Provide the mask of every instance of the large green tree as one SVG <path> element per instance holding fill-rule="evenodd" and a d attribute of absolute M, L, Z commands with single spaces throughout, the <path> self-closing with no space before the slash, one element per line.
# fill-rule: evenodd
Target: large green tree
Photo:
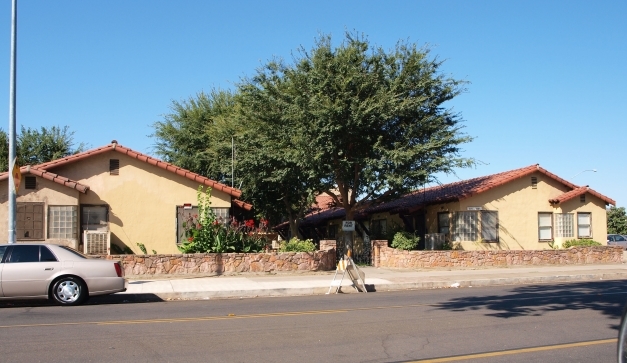
<path fill-rule="evenodd" d="M 256 87 L 282 110 L 283 117 L 264 120 L 266 128 L 289 128 L 294 142 L 290 145 L 304 169 L 323 184 L 319 192 L 325 191 L 334 198 L 337 205 L 346 209 L 346 219 L 353 219 L 355 212 L 374 201 L 382 201 L 399 196 L 433 180 L 433 174 L 453 172 L 455 168 L 472 166 L 475 161 L 460 156 L 462 144 L 472 141 L 470 137 L 462 133 L 461 116 L 443 105 L 463 92 L 466 82 L 450 78 L 440 72 L 442 61 L 430 56 L 428 49 L 400 41 L 391 52 L 371 45 L 363 36 L 347 33 L 342 43 L 333 48 L 331 36 L 321 37 L 310 51 L 302 49 L 294 58 L 293 64 L 274 61 L 268 63 L 248 83 L 250 88 Z"/>
<path fill-rule="evenodd" d="M 22 125 L 20 133 L 16 137 L 16 147 L 17 161 L 19 166 L 30 165 L 34 165 L 50 161 L 84 151 L 85 145 L 83 142 L 75 146 L 73 138 L 74 132 L 69 130 L 69 126 L 60 127 L 58 126 L 53 126 L 49 128 L 43 127 L 39 129 L 26 128 Z M 8 137 L 6 131 L 0 130 L 0 167 L 1 171 L 8 171 Z"/>
<path fill-rule="evenodd" d="M 611 206 L 607 211 L 607 233 L 612 234 L 616 234 L 627 235 L 627 215 L 625 207 L 619 207 Z"/>
<path fill-rule="evenodd" d="M 237 124 L 232 116 L 237 108 L 233 92 L 215 89 L 208 93 L 201 92 L 195 96 L 183 101 L 173 101 L 171 105 L 171 112 L 164 116 L 164 120 L 153 123 L 155 131 L 152 136 L 156 139 L 155 152 L 166 161 L 173 163 L 179 166 L 212 178 L 217 181 L 231 185 L 231 179 L 232 137 L 237 134 Z"/>

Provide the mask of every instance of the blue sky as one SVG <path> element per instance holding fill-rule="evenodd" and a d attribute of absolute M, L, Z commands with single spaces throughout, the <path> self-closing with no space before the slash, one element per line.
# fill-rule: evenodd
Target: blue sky
<path fill-rule="evenodd" d="M 98 148 L 114 139 L 137 151 L 153 154 L 152 124 L 169 112 L 172 100 L 182 100 L 213 88 L 228 89 L 273 56 L 288 59 L 299 46 L 310 48 L 318 34 L 331 34 L 339 42 L 346 30 L 365 33 L 372 44 L 391 49 L 399 39 L 432 46 L 432 54 L 446 60 L 441 71 L 469 82 L 468 91 L 448 104 L 463 115 L 466 133 L 476 138 L 464 147 L 464 155 L 481 161 L 474 169 L 460 170 L 456 176 L 439 176 L 442 183 L 500 172 L 539 163 L 542 167 L 578 185 L 587 185 L 617 201 L 618 207 L 627 204 L 627 170 L 624 161 L 627 125 L 624 109 L 627 98 L 627 1 L 515 1 L 280 1 L 136 0 L 76 1 L 18 0 L 17 124 L 32 128 L 69 125 L 76 140 Z M 0 115 L 6 115 L 3 129 L 8 129 L 10 33 L 10 2 L 2 2 L 0 49 L 4 49 L 0 78 Z"/>

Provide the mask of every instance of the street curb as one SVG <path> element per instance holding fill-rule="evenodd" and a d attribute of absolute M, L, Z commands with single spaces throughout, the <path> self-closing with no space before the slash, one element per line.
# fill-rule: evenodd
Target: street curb
<path fill-rule="evenodd" d="M 366 284 L 369 292 L 450 288 L 463 287 L 461 288 L 512 285 L 522 285 L 552 283 L 562 283 L 586 281 L 611 280 L 627 280 L 627 274 L 621 273 L 605 273 L 601 274 L 589 274 L 542 276 L 478 279 L 453 279 L 437 281 L 409 282 L 392 283 Z M 330 287 L 308 287 L 306 288 L 286 288 L 216 291 L 173 292 L 159 293 L 149 293 L 154 298 L 170 301 L 175 300 L 235 299 L 240 298 L 301 296 L 326 294 Z M 143 293 L 137 294 L 117 294 L 116 296 L 125 298 L 129 300 L 143 300 L 147 294 Z M 355 289 L 349 285 L 344 285 L 338 293 L 357 293 Z M 330 292 L 334 294 L 334 289 Z"/>

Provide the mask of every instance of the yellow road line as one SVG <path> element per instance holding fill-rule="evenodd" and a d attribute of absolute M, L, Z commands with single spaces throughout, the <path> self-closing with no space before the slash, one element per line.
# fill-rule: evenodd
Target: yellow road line
<path fill-rule="evenodd" d="M 322 310 L 294 312 L 269 313 L 261 314 L 236 315 L 232 314 L 224 316 L 193 317 L 187 318 L 165 318 L 149 319 L 127 320 L 103 321 L 74 322 L 54 323 L 27 324 L 13 325 L 2 325 L 0 328 L 15 328 L 38 327 L 63 326 L 80 325 L 115 325 L 136 324 L 159 323 L 173 323 L 188 322 L 211 321 L 239 319 L 263 318 L 313 315 L 344 313 L 355 311 L 393 309 L 428 306 L 432 306 L 432 304 L 414 304 L 410 305 L 402 305 L 386 306 L 342 309 L 332 310 Z"/>
<path fill-rule="evenodd" d="M 413 361 L 407 363 L 434 363 L 451 362 L 474 359 L 494 357 L 509 355 L 544 351 L 571 348 L 582 347 L 594 345 L 616 343 L 618 339 L 606 339 L 602 340 L 589 341 L 572 343 L 526 348 L 514 349 L 510 350 L 490 352 L 473 354 L 456 356 L 437 358 Z"/>

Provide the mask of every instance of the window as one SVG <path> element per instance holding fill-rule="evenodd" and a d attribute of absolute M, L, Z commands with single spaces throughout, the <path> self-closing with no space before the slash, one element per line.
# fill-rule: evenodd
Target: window
<path fill-rule="evenodd" d="M 574 218 L 572 213 L 555 213 L 555 230 L 556 228 L 555 235 L 557 237 L 574 237 L 574 229 L 573 220 Z"/>
<path fill-rule="evenodd" d="M 577 213 L 578 235 L 579 238 L 588 238 L 592 237 L 591 230 L 591 213 Z"/>
<path fill-rule="evenodd" d="M 481 211 L 481 237 L 483 241 L 488 242 L 498 242 L 498 211 Z"/>
<path fill-rule="evenodd" d="M 38 245 L 17 245 L 14 246 L 7 262 L 12 263 L 37 262 L 39 262 L 40 257 L 39 253 L 40 253 Z"/>
<path fill-rule="evenodd" d="M 26 176 L 25 179 L 25 189 L 29 189 L 33 190 L 36 189 L 36 177 L 32 176 Z"/>
<path fill-rule="evenodd" d="M 583 195 L 580 195 L 580 202 L 585 203 L 586 201 L 586 199 L 585 194 L 581 194 Z"/>
<path fill-rule="evenodd" d="M 450 220 L 449 213 L 447 212 L 442 212 L 438 213 L 438 233 L 449 234 L 450 232 Z"/>
<path fill-rule="evenodd" d="M 532 189 L 537 189 L 537 177 L 531 177 L 531 183 Z"/>
<path fill-rule="evenodd" d="M 383 238 L 386 236 L 387 232 L 387 223 L 386 219 L 375 219 L 370 222 L 370 228 L 371 236 L 374 238 Z"/>
<path fill-rule="evenodd" d="M 81 205 L 81 226 L 82 230 L 99 231 L 108 231 L 108 205 Z"/>
<path fill-rule="evenodd" d="M 546 213 L 542 212 L 538 214 L 538 222 L 539 236 L 539 240 L 544 241 L 553 239 L 552 226 L 552 213 Z"/>
<path fill-rule="evenodd" d="M 43 262 L 52 262 L 57 261 L 57 260 L 53 253 L 45 246 L 40 246 L 40 261 Z"/>
<path fill-rule="evenodd" d="M 453 217 L 454 221 L 454 231 L 451 238 L 455 241 L 476 241 L 478 238 L 478 215 L 477 211 L 468 211 L 464 212 L 455 212 Z"/>
<path fill-rule="evenodd" d="M 24 202 L 22 203 L 17 203 L 16 222 L 16 234 L 17 240 L 44 240 L 44 202 Z"/>
<path fill-rule="evenodd" d="M 48 238 L 77 239 L 77 234 L 78 221 L 77 212 L 77 206 L 48 206 Z"/>
<path fill-rule="evenodd" d="M 176 238 L 177 244 L 183 243 L 186 238 L 185 233 L 185 226 L 192 221 L 196 221 L 198 217 L 198 206 L 193 206 L 187 209 L 182 206 L 177 206 L 176 223 L 177 227 L 176 234 Z M 229 208 L 212 208 L 217 220 L 222 223 L 226 223 L 230 221 L 230 212 Z"/>
<path fill-rule="evenodd" d="M 109 167 L 110 175 L 119 175 L 119 159 L 110 159 L 109 162 Z"/>

